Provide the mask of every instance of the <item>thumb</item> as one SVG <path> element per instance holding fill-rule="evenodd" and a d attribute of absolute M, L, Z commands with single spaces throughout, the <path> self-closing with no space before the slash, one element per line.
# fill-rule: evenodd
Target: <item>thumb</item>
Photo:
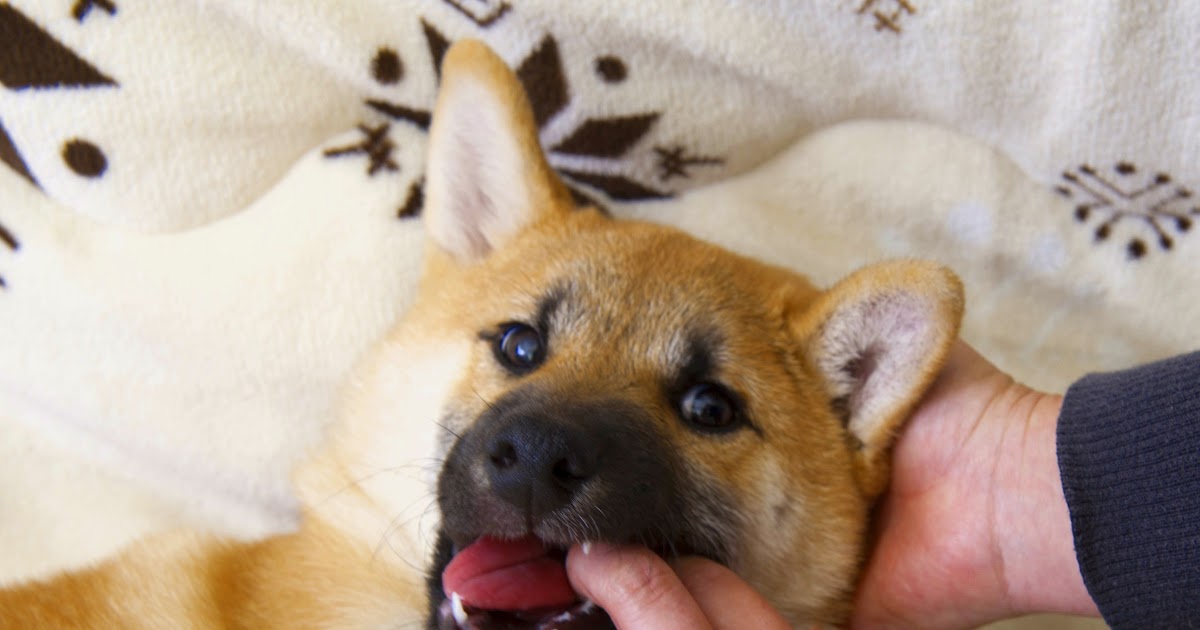
<path fill-rule="evenodd" d="M 621 630 L 660 629 L 665 630 L 701 630 L 711 628 L 702 610 L 669 565 L 655 554 L 643 547 L 609 545 L 602 543 L 590 543 L 587 552 L 580 546 L 574 546 L 569 552 L 566 565 L 569 579 L 575 590 L 604 609 Z"/>

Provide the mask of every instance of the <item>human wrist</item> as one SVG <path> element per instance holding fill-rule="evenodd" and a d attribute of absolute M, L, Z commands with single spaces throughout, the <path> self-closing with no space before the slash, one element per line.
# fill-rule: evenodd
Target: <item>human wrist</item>
<path fill-rule="evenodd" d="M 992 537 L 998 576 L 1005 588 L 1010 609 L 1017 614 L 1048 612 L 1097 616 L 1098 612 L 1083 583 L 1074 549 L 1069 513 L 1063 492 L 1056 451 L 1056 430 L 1063 397 L 1036 391 L 1014 382 L 993 403 L 993 410 L 1008 420 L 996 463 L 993 484 L 993 525 Z"/>

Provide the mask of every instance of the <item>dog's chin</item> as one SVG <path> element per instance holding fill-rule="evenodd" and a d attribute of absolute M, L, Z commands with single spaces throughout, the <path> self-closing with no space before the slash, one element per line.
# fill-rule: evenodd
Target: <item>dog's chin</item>
<path fill-rule="evenodd" d="M 571 630 L 604 630 L 615 628 L 610 618 L 601 608 L 586 600 L 564 608 L 538 609 L 526 611 L 493 611 L 477 609 L 464 605 L 456 599 L 444 599 L 438 609 L 436 622 L 438 630 L 548 630 L 552 629 Z"/>

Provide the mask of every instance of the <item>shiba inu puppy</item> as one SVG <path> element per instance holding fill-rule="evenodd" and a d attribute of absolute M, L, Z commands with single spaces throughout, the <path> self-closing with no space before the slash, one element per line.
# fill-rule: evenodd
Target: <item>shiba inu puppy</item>
<path fill-rule="evenodd" d="M 846 620 L 862 559 L 869 509 L 886 485 L 891 437 L 938 371 L 959 329 L 963 290 L 952 273 L 934 264 L 907 261 L 868 266 L 823 292 L 798 275 L 722 250 L 667 227 L 612 219 L 596 209 L 577 209 L 542 155 L 527 100 L 511 71 L 481 43 L 463 40 L 448 52 L 430 140 L 426 208 L 427 252 L 421 287 L 413 308 L 356 375 L 329 444 L 297 473 L 305 513 L 298 531 L 255 543 L 236 543 L 184 531 L 148 541 L 94 569 L 0 592 L 0 626 L 7 628 L 205 628 L 604 627 L 608 617 L 571 591 L 563 569 L 563 550 L 583 541 L 637 542 L 664 554 L 701 554 L 731 567 L 797 625 L 836 625 Z"/>

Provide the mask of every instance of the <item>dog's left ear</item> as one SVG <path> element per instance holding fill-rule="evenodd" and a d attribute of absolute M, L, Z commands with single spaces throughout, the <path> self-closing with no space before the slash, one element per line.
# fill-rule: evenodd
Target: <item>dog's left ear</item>
<path fill-rule="evenodd" d="M 442 81 L 432 120 L 426 175 L 424 214 L 427 233 L 433 243 L 463 263 L 484 257 L 526 227 L 556 213 L 569 212 L 571 204 L 568 192 L 546 161 L 539 142 L 537 127 L 523 87 L 508 66 L 482 42 L 463 39 L 452 46 L 443 59 Z"/>
<path fill-rule="evenodd" d="M 958 278 L 949 270 L 937 264 L 920 261 L 895 261 L 870 266 L 855 272 L 829 289 L 796 319 L 794 328 L 804 352 L 822 379 L 837 414 L 841 417 L 856 451 L 858 483 L 866 496 L 875 497 L 886 487 L 890 447 L 895 433 L 938 374 L 958 334 L 963 308 L 963 288 Z"/>

